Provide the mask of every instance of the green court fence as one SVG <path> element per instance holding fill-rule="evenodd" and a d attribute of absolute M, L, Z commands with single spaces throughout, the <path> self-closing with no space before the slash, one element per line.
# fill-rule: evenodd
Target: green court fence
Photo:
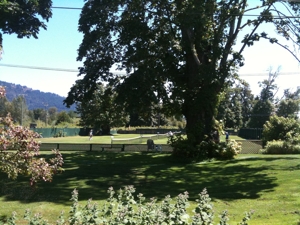
<path fill-rule="evenodd" d="M 45 138 L 52 137 L 56 137 L 73 136 L 79 136 L 77 135 L 83 136 L 87 136 L 89 132 L 90 129 L 88 128 L 59 128 L 53 127 L 55 128 L 32 128 L 30 129 L 40 134 L 41 136 Z"/>
<path fill-rule="evenodd" d="M 80 128 L 34 128 L 30 129 L 38 133 L 43 137 L 45 138 L 50 137 L 58 137 L 71 136 L 75 136 L 79 135 L 80 131 Z"/>
<path fill-rule="evenodd" d="M 240 128 L 238 132 L 238 136 L 243 138 L 246 139 L 261 139 L 262 137 L 263 128 Z"/>
<path fill-rule="evenodd" d="M 30 128 L 31 130 L 36 132 L 40 134 L 41 136 L 45 138 L 53 137 L 57 137 L 74 136 L 88 136 L 89 134 L 90 128 Z M 110 132 L 111 134 L 115 134 L 118 132 L 115 130 L 111 130 Z"/>

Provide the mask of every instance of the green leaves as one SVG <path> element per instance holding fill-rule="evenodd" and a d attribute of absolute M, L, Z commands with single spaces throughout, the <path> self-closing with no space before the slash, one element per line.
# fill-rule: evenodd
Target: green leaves
<path fill-rule="evenodd" d="M 16 2 L 14 1 L 8 0 L 0 3 L 0 30 L 4 33 L 10 34 L 15 33 L 17 34 L 19 38 L 32 36 L 36 38 L 40 28 L 46 29 L 46 26 L 43 20 L 49 21 L 48 20 L 52 15 L 51 11 L 52 1 L 50 0 L 32 0 Z"/>
<path fill-rule="evenodd" d="M 84 38 L 79 48 L 77 60 L 84 61 L 84 66 L 79 70 L 82 77 L 71 90 L 65 102 L 68 106 L 88 100 L 97 88 L 97 83 L 108 82 L 116 92 L 127 111 L 133 111 L 137 113 L 143 113 L 150 108 L 155 108 L 158 103 L 162 112 L 166 112 L 170 115 L 183 114 L 187 121 L 187 136 L 194 146 L 198 144 L 212 131 L 212 122 L 219 103 L 219 95 L 232 77 L 232 72 L 245 64 L 242 54 L 246 46 L 251 46 L 262 38 L 268 39 L 272 43 L 280 44 L 275 37 L 268 37 L 266 33 L 259 34 L 257 30 L 264 23 L 274 24 L 276 28 L 283 28 L 278 34 L 291 39 L 290 34 L 298 35 L 297 22 L 291 18 L 287 19 L 283 12 L 277 10 L 278 1 L 263 1 L 259 7 L 248 6 L 249 1 L 175 1 L 164 0 L 160 1 L 138 0 L 105 0 L 101 1 L 86 1 L 79 22 L 79 31 L 84 34 Z M 241 31 L 246 33 L 240 49 L 233 51 Z M 256 18 L 245 20 L 245 15 L 259 8 L 260 13 Z M 112 67 L 125 73 L 121 78 L 111 72 Z M 293 28 L 293 32 L 288 31 L 289 26 Z M 274 12 L 279 16 L 275 20 Z"/>
<path fill-rule="evenodd" d="M 146 224 L 153 225 L 157 224 L 164 225 L 175 225 L 179 224 L 184 225 L 213 225 L 213 206 L 206 189 L 201 192 L 198 199 L 196 199 L 197 205 L 190 215 L 187 211 L 189 205 L 188 200 L 189 196 L 187 192 L 180 194 L 173 199 L 168 194 L 161 202 L 157 202 L 155 198 L 151 198 L 148 202 L 144 199 L 142 194 L 137 195 L 138 201 L 135 200 L 134 194 L 136 190 L 133 186 L 126 186 L 122 189 L 115 191 L 111 186 L 108 190 L 109 197 L 102 208 L 98 208 L 97 204 L 89 200 L 85 206 L 80 206 L 78 200 L 78 190 L 73 190 L 71 199 L 73 203 L 68 219 L 69 223 L 64 223 L 65 219 L 63 214 L 60 215 L 57 224 L 68 224 L 72 225 L 81 224 L 85 225 L 90 224 L 103 224 L 126 225 L 135 225 Z M 30 211 L 26 211 L 24 218 L 31 224 L 41 224 L 48 225 L 49 223 L 39 214 L 32 215 Z M 219 225 L 228 225 L 227 220 L 228 222 L 227 212 L 222 213 Z M 248 212 L 239 224 L 246 225 L 253 212 Z"/>

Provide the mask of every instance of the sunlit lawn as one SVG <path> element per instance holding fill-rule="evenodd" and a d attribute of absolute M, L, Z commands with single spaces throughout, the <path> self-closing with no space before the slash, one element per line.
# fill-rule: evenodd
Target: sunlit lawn
<path fill-rule="evenodd" d="M 50 137 L 52 138 L 45 138 L 37 139 L 43 143 L 88 143 L 95 144 L 93 143 L 99 144 L 97 143 L 104 144 L 110 144 L 111 142 L 111 138 L 112 136 L 94 136 L 91 141 L 90 141 L 88 136 L 72 136 L 68 137 L 62 137 L 56 138 Z M 122 139 L 139 137 L 141 135 L 137 134 L 116 134 L 118 135 L 114 135 L 113 134 L 113 138 L 118 139 Z M 155 139 L 155 143 L 160 144 L 166 144 L 168 139 L 165 138 L 156 140 Z M 231 139 L 239 140 L 243 139 L 237 136 L 230 136 Z M 221 141 L 225 141 L 225 136 L 221 134 Z M 146 136 L 150 136 L 147 134 L 143 135 Z"/>
<path fill-rule="evenodd" d="M 240 155 L 237 159 L 229 161 L 215 161 L 188 165 L 174 162 L 168 154 L 142 153 L 111 153 L 89 152 L 63 152 L 65 173 L 56 175 L 52 183 L 40 183 L 36 189 L 31 189 L 27 178 L 21 178 L 16 181 L 7 180 L 5 175 L 0 174 L 0 214 L 3 218 L 15 210 L 22 217 L 26 209 L 29 208 L 36 212 L 40 212 L 53 223 L 63 209 L 67 215 L 71 205 L 70 199 L 72 190 L 76 187 L 79 191 L 79 198 L 83 205 L 90 197 L 101 205 L 108 196 L 106 190 L 112 185 L 116 190 L 126 185 L 135 185 L 137 193 L 142 193 L 148 198 L 156 196 L 160 199 L 169 194 L 173 197 L 185 191 L 189 192 L 192 205 L 188 212 L 192 212 L 193 202 L 203 188 L 207 188 L 215 206 L 216 214 L 228 209 L 230 217 L 230 224 L 237 224 L 243 216 L 245 211 L 256 210 L 250 224 L 294 225 L 299 220 L 300 208 L 300 155 Z"/>

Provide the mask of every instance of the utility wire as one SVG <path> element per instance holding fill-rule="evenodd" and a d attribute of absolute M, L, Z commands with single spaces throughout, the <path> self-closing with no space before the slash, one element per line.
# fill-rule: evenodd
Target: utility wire
<path fill-rule="evenodd" d="M 59 72 L 74 72 L 78 73 L 79 71 L 80 70 L 70 69 L 58 68 L 46 67 L 28 66 L 21 65 L 7 64 L 0 64 L 0 67 L 6 67 L 17 68 L 28 69 L 43 70 L 47 70 Z M 270 74 L 267 72 L 265 73 L 240 73 L 239 76 L 267 76 Z M 300 72 L 279 72 L 279 76 L 284 75 L 300 75 Z M 121 74 L 123 73 L 119 73 L 117 74 Z"/>
<path fill-rule="evenodd" d="M 50 7 L 54 9 L 72 10 L 82 10 L 82 8 L 74 7 L 65 7 L 55 6 Z M 246 14 L 242 16 L 245 17 L 257 17 L 262 15 L 249 14 Z M 300 16 L 284 16 L 285 19 L 293 19 L 300 18 Z M 277 16 L 273 15 L 272 18 L 275 19 L 284 19 L 280 16 Z M 232 16 L 240 16 L 240 14 L 229 14 Z M 122 12 L 126 10 L 116 10 Z M 189 13 L 192 14 L 199 14 L 197 13 Z"/>
<path fill-rule="evenodd" d="M 0 66 L 7 67 L 19 68 L 28 69 L 44 70 L 48 70 L 60 72 L 78 72 L 76 73 L 80 72 L 78 70 L 70 69 L 57 68 L 45 67 L 29 66 L 20 65 L 8 64 L 0 64 Z"/>

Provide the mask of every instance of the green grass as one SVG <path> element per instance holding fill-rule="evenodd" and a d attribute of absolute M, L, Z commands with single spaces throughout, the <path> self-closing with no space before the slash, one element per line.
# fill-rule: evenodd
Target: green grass
<path fill-rule="evenodd" d="M 110 144 L 111 142 L 111 136 L 94 136 L 91 141 L 90 141 L 88 136 L 69 136 L 71 137 L 66 137 L 52 138 L 54 137 L 49 138 L 45 138 L 37 139 L 40 141 L 46 143 L 89 143 L 93 144 L 95 143 Z M 139 137 L 139 135 L 137 134 L 116 134 L 118 135 L 114 135 L 113 134 L 114 138 L 119 138 L 123 139 L 124 138 L 128 138 Z M 161 139 L 155 140 L 155 144 L 166 144 L 168 139 L 166 138 Z M 243 139 L 237 136 L 230 136 L 230 139 L 240 140 L 244 140 Z M 221 137 L 221 141 L 225 141 L 225 137 L 223 134 Z"/>
<path fill-rule="evenodd" d="M 83 205 L 90 197 L 101 205 L 108 196 L 106 192 L 111 185 L 117 190 L 125 185 L 135 185 L 137 193 L 142 193 L 148 198 L 155 196 L 161 199 L 169 193 L 172 198 L 185 191 L 189 192 L 192 205 L 194 207 L 194 201 L 203 188 L 207 188 L 208 192 L 214 203 L 216 214 L 228 209 L 230 217 L 230 224 L 236 224 L 243 216 L 245 211 L 256 210 L 249 224 L 260 225 L 289 225 L 296 224 L 300 217 L 300 155 L 240 155 L 237 159 L 229 161 L 215 161 L 191 164 L 184 164 L 173 161 L 168 154 L 142 153 L 111 153 L 89 152 L 63 152 L 65 163 L 65 172 L 56 175 L 52 183 L 40 183 L 36 189 L 29 188 L 28 178 L 20 178 L 15 181 L 8 180 L 4 174 L 0 174 L 0 216 L 5 217 L 13 211 L 17 211 L 20 219 L 27 208 L 31 209 L 35 212 L 40 212 L 53 223 L 63 209 L 67 214 L 71 205 L 70 199 L 72 190 L 76 187 L 79 191 L 79 198 Z"/>

